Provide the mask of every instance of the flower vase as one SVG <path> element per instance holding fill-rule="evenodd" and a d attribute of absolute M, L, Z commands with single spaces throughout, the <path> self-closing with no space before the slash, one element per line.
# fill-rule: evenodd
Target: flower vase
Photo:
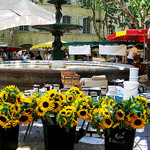
<path fill-rule="evenodd" d="M 18 147 L 18 141 L 19 129 L 19 125 L 15 126 L 17 127 L 10 127 L 12 128 L 5 129 L 1 127 L 0 128 L 0 150 L 16 150 Z"/>
<path fill-rule="evenodd" d="M 60 126 L 56 124 L 57 125 L 51 125 L 43 123 L 45 124 L 43 124 L 44 130 L 44 138 L 45 146 L 45 150 L 58 150 L 62 149 L 67 150 L 73 150 L 74 148 L 75 135 L 75 131 L 76 127 L 71 128 L 68 133 L 65 129 L 66 128 L 61 128 Z"/>
<path fill-rule="evenodd" d="M 128 129 L 113 128 L 115 129 L 110 129 L 110 133 L 106 132 L 108 131 L 106 129 L 104 133 L 105 135 L 105 150 L 132 150 L 133 148 L 134 143 L 135 133 L 136 130 L 134 129 L 126 130 Z"/>

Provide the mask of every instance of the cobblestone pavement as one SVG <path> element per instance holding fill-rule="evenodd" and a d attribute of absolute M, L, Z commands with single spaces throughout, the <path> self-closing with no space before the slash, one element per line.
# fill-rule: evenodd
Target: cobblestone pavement
<path fill-rule="evenodd" d="M 44 150 L 44 143 L 43 128 L 42 123 L 39 121 L 35 122 L 34 122 L 30 135 L 27 139 L 27 140 L 25 143 L 23 140 L 27 127 L 28 126 L 22 126 L 20 127 L 19 138 L 19 146 L 17 150 Z M 136 130 L 136 135 L 135 139 L 134 146 L 133 150 L 150 150 L 150 124 L 147 124 L 145 128 L 140 129 Z M 88 143 L 78 141 L 80 142 L 74 146 L 74 150 L 104 150 L 104 144 L 94 144 L 91 142 L 90 144 Z M 150 104 L 150 84 L 148 84 L 146 88 L 146 91 L 140 95 L 147 97 L 147 98 L 149 101 Z M 97 134 L 96 137 L 98 137 Z"/>

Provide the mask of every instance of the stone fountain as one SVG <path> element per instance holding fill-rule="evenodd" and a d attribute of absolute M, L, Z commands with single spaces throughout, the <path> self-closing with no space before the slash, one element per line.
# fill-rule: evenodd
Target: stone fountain
<path fill-rule="evenodd" d="M 62 17 L 61 8 L 62 10 L 61 5 L 64 4 L 65 4 L 69 1 L 67 0 L 48 0 L 47 2 L 55 5 L 56 11 L 56 22 L 55 24 L 45 25 L 36 25 L 32 27 L 40 30 L 43 30 L 51 32 L 54 37 L 53 48 L 52 52 L 51 50 L 52 60 L 64 60 L 64 50 L 63 52 L 62 47 L 61 36 L 67 31 L 74 30 L 78 30 L 82 29 L 82 26 L 73 24 L 70 24 L 60 23 L 60 21 Z"/>
<path fill-rule="evenodd" d="M 55 5 L 56 9 L 56 22 L 55 24 L 45 25 L 40 25 L 32 26 L 35 28 L 41 30 L 45 30 L 50 32 L 53 34 L 54 38 L 52 54 L 52 61 L 47 62 L 43 61 L 33 61 L 31 60 L 26 62 L 22 61 L 6 61 L 0 62 L 0 88 L 2 88 L 6 86 L 11 84 L 15 85 L 22 91 L 28 89 L 32 89 L 34 84 L 38 84 L 42 87 L 45 83 L 54 84 L 59 83 L 57 84 L 62 84 L 61 81 L 61 72 L 64 71 L 71 71 L 75 72 L 80 75 L 81 78 L 88 78 L 93 76 L 94 75 L 103 75 L 105 74 L 109 82 L 110 81 L 116 79 L 123 79 L 128 80 L 129 74 L 129 69 L 134 66 L 125 64 L 113 63 L 104 62 L 84 61 L 64 61 L 64 52 L 61 47 L 62 47 L 61 37 L 66 31 L 73 30 L 78 30 L 82 29 L 82 26 L 78 25 L 70 24 L 66 24 L 60 23 L 60 21 L 62 17 L 61 9 L 61 5 L 67 3 L 67 0 L 48 0 L 48 2 Z M 58 61 L 59 62 L 59 68 L 55 69 L 51 68 L 49 68 L 49 63 L 57 62 Z M 60 65 L 61 66 L 59 61 L 65 62 L 66 64 L 66 68 L 61 68 Z"/>

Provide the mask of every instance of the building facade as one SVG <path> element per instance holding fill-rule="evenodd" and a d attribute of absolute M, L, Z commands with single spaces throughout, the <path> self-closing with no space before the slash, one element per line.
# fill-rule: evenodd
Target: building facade
<path fill-rule="evenodd" d="M 81 8 L 81 4 L 82 5 L 79 1 L 80 0 L 71 0 L 68 4 L 62 5 L 62 12 L 63 16 L 61 20 L 62 23 L 78 24 L 83 26 L 83 29 L 79 31 L 78 30 L 70 31 L 67 32 L 61 37 L 62 41 L 70 42 L 77 41 L 96 41 L 99 39 L 98 38 L 95 33 L 94 26 L 93 28 L 93 23 L 88 21 L 88 16 L 92 16 L 92 12 L 90 9 L 88 10 L 84 8 Z M 28 49 L 33 45 L 34 45 L 51 41 L 53 41 L 54 38 L 50 32 L 44 31 L 40 31 L 33 28 L 31 27 L 33 26 L 19 26 L 21 27 L 16 27 L 14 33 L 13 37 L 14 41 L 14 46 L 18 47 L 22 47 L 22 49 Z M 44 8 L 45 9 L 54 13 L 56 12 L 55 6 L 51 4 L 46 3 L 44 4 L 38 4 L 39 6 Z M 99 11 L 100 10 L 96 10 L 96 18 L 100 18 L 101 17 Z M 102 34 L 102 32 L 100 28 L 98 29 L 100 34 Z M 98 26 L 99 27 L 100 27 L 99 23 Z"/>

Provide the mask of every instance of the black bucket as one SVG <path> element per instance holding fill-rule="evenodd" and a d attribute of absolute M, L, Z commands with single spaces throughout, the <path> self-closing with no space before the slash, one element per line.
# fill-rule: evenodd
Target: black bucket
<path fill-rule="evenodd" d="M 125 129 L 113 128 L 115 129 L 110 129 L 110 133 L 109 135 L 106 129 L 105 132 L 105 150 L 131 150 L 133 149 L 135 134 L 136 129 L 135 131 L 134 129 L 130 130 Z"/>
<path fill-rule="evenodd" d="M 18 126 L 9 128 L 7 129 L 3 129 L 5 128 L 0 127 L 0 150 L 16 150 L 18 147 L 18 142 L 19 128 L 19 124 Z"/>
<path fill-rule="evenodd" d="M 65 128 L 62 128 L 58 125 L 51 125 L 43 124 L 44 130 L 44 138 L 45 146 L 45 150 L 62 150 L 60 149 L 69 150 L 73 150 L 74 148 L 75 135 L 75 131 L 76 127 L 72 128 L 71 128 L 69 132 L 66 132 Z"/>

